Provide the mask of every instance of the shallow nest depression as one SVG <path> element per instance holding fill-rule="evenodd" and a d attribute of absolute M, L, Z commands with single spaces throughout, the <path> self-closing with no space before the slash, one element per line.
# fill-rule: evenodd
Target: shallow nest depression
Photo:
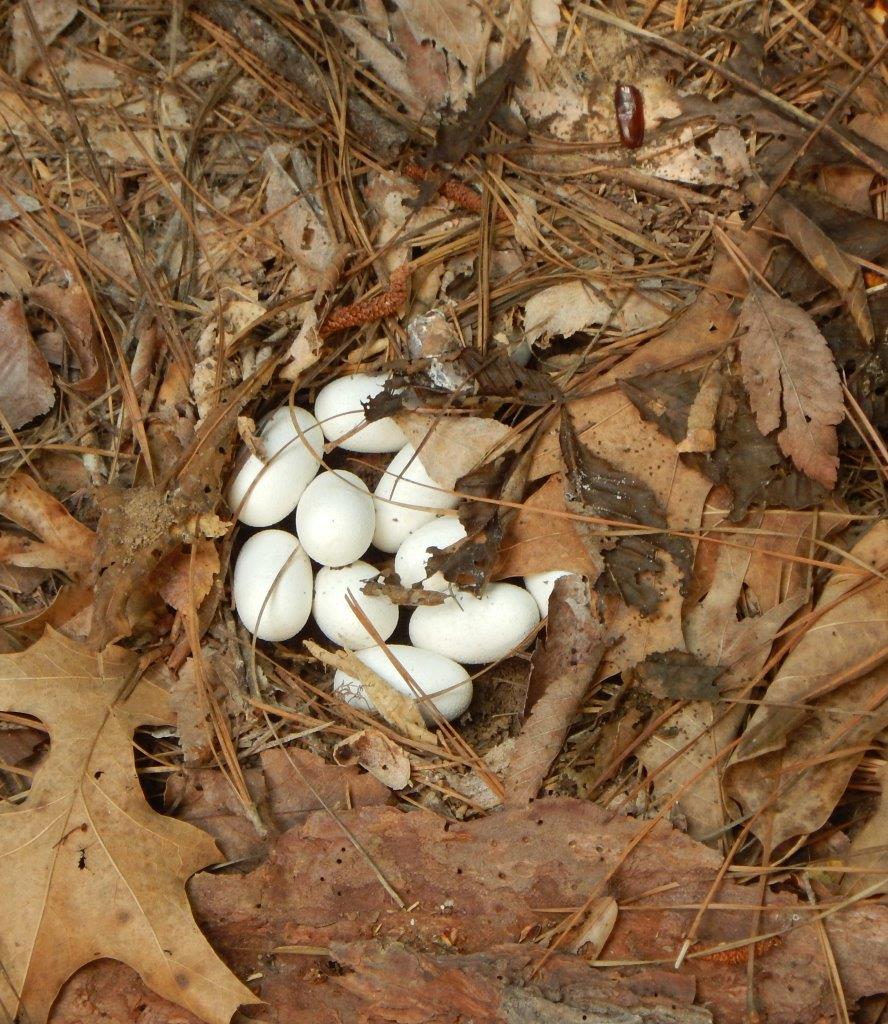
<path fill-rule="evenodd" d="M 0 939 L 0 1021 L 212 1022 L 493 1024 L 636 1021 L 877 1024 L 888 1005 L 888 761 L 888 545 L 885 426 L 888 419 L 888 16 L 883 2 L 343 0 L 326 6 L 289 0 L 134 2 L 23 0 L 3 5 L 0 98 L 0 422 L 2 426 L 0 702 L 0 876 L 5 909 Z M 530 633 L 483 662 L 467 626 L 446 652 L 472 676 L 472 703 L 451 721 L 372 672 L 369 704 L 347 704 L 332 677 L 357 661 L 310 617 L 293 637 L 273 642 L 251 635 L 232 605 L 232 570 L 255 527 L 230 501 L 232 476 L 247 457 L 268 463 L 266 417 L 311 408 L 326 385 L 357 374 L 379 376 L 377 392 L 352 413 L 411 442 L 441 511 L 466 535 L 432 554 L 439 592 L 395 575 L 395 549 L 362 554 L 378 574 L 337 608 L 366 628 L 360 601 L 371 593 L 398 606 L 391 643 L 408 644 L 409 616 L 553 572 L 561 575 Z M 376 490 L 392 455 L 326 439 L 316 459 Z"/>

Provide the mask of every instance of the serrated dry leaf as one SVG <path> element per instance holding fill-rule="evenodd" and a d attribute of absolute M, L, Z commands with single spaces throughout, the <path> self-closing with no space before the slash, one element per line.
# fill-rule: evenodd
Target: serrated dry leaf
<path fill-rule="evenodd" d="M 840 378 L 827 343 L 809 315 L 793 303 L 776 296 L 753 283 L 741 310 L 738 325 L 742 372 L 758 427 L 763 435 L 768 435 L 785 423 L 777 436 L 782 451 L 806 474 L 827 487 L 835 486 L 838 466 L 836 425 L 845 417 Z"/>
<path fill-rule="evenodd" d="M 759 836 L 770 836 L 775 847 L 790 837 L 814 831 L 825 822 L 843 792 L 867 744 L 888 722 L 883 690 L 888 682 L 888 665 L 877 660 L 888 648 L 888 579 L 835 572 L 828 581 L 814 610 L 823 609 L 784 661 L 748 725 L 728 771 L 728 788 L 747 813 L 754 814 L 751 828 Z M 881 521 L 852 550 L 853 556 L 883 574 L 888 566 L 888 522 Z M 869 659 L 876 665 L 862 676 L 853 674 L 853 667 Z M 836 687 L 833 682 L 851 670 L 851 678 Z"/>
<path fill-rule="evenodd" d="M 867 302 L 866 287 L 861 268 L 848 257 L 818 225 L 778 193 L 771 198 L 765 209 L 766 213 L 789 238 L 793 245 L 825 280 L 832 284 L 840 294 L 866 343 L 871 345 L 875 336 L 873 323 Z M 745 186 L 746 193 L 755 203 L 764 198 L 767 190 L 762 181 L 750 181 Z"/>
<path fill-rule="evenodd" d="M 209 593 L 220 568 L 219 555 L 215 544 L 212 540 L 200 538 L 187 550 L 175 552 L 163 561 L 155 572 L 155 583 L 158 592 L 165 602 L 180 613 L 186 613 L 198 609 Z"/>
<path fill-rule="evenodd" d="M 377 729 L 370 728 L 361 731 L 337 743 L 333 750 L 333 757 L 337 764 L 344 767 L 359 765 L 390 789 L 396 791 L 405 788 L 410 780 L 411 769 L 409 760 L 403 749 Z"/>
<path fill-rule="evenodd" d="M 570 725 L 595 674 L 605 648 L 604 627 L 598 615 L 588 581 L 582 576 L 570 575 L 557 580 L 549 605 L 549 616 L 545 642 L 534 653 L 530 689 L 539 695 L 517 739 L 504 781 L 508 806 L 521 806 L 536 796 L 552 761 L 560 750 Z"/>
<path fill-rule="evenodd" d="M 237 1005 L 258 1001 L 222 963 L 194 922 L 184 886 L 190 876 L 220 858 L 212 839 L 192 827 L 153 812 L 146 802 L 135 772 L 132 739 L 136 726 L 168 724 L 170 713 L 164 689 L 138 673 L 138 657 L 114 646 L 97 655 L 51 631 L 24 653 L 0 657 L 0 706 L 39 718 L 49 728 L 51 747 L 26 799 L 17 807 L 5 803 L 0 820 L 0 868 L 4 898 L 0 944 L 2 1003 L 10 1015 L 21 1013 L 33 1024 L 43 1023 L 62 984 L 82 965 L 108 956 L 133 966 L 152 989 L 212 1024 L 227 1024 Z"/>
<path fill-rule="evenodd" d="M 472 5 L 467 5 L 461 0 L 395 0 L 413 34 L 420 42 L 428 40 L 455 56 L 470 72 L 474 72 L 480 67 L 487 41 L 488 35 L 481 9 Z"/>
<path fill-rule="evenodd" d="M 9 427 L 15 430 L 52 409 L 55 399 L 52 373 L 44 356 L 33 340 L 20 300 L 10 299 L 0 304 L 0 412 Z"/>
<path fill-rule="evenodd" d="M 91 578 L 96 547 L 96 535 L 92 530 L 77 521 L 60 502 L 40 488 L 32 478 L 22 473 L 15 473 L 7 481 L 0 495 L 0 514 L 40 539 L 36 541 L 22 535 L 0 532 L 0 562 L 20 566 L 33 566 L 61 571 L 78 583 Z"/>

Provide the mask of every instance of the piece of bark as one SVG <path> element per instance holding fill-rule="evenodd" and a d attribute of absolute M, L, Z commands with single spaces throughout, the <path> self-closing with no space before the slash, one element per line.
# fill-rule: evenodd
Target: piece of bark
<path fill-rule="evenodd" d="M 329 95 L 326 80 L 315 63 L 274 25 L 249 5 L 238 0 L 196 0 L 195 8 L 230 34 L 250 53 L 278 74 L 301 90 L 310 100 L 324 110 L 328 109 Z M 395 155 L 407 141 L 407 135 L 401 128 L 385 118 L 361 95 L 350 94 L 347 112 L 347 123 L 370 149 L 387 159 Z"/>

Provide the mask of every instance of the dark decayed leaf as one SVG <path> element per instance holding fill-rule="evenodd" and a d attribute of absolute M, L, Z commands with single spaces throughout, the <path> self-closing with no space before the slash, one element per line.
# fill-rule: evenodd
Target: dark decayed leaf
<path fill-rule="evenodd" d="M 604 627 L 597 610 L 595 597 L 586 578 L 572 574 L 557 580 L 549 605 L 549 620 L 545 642 L 534 651 L 528 702 L 536 700 L 516 742 L 505 780 L 508 806 L 520 806 L 535 798 L 552 762 L 561 748 L 571 723 L 594 676 L 605 648 Z"/>
<path fill-rule="evenodd" d="M 633 378 L 622 379 L 618 382 L 621 390 L 646 420 L 656 423 L 662 433 L 677 443 L 686 437 L 689 411 L 700 388 L 701 371 L 662 371 Z"/>
<path fill-rule="evenodd" d="M 675 700 L 718 701 L 719 689 L 714 680 L 724 671 L 723 667 L 706 665 L 692 653 L 674 650 L 654 653 L 636 667 L 635 672 L 642 686 L 654 696 Z"/>
<path fill-rule="evenodd" d="M 438 605 L 444 602 L 447 595 L 439 592 L 427 590 L 421 587 L 406 587 L 401 583 L 398 574 L 394 573 L 375 579 L 367 579 L 360 591 L 369 596 L 384 596 L 395 605 L 412 607 Z"/>
<path fill-rule="evenodd" d="M 459 164 L 471 150 L 480 134 L 500 104 L 509 85 L 515 82 L 521 74 L 531 40 L 526 40 L 495 71 L 480 83 L 465 110 L 453 123 L 439 125 L 435 143 L 430 155 L 432 163 L 445 164 Z"/>
<path fill-rule="evenodd" d="M 463 348 L 452 362 L 452 367 L 465 376 L 468 392 L 480 396 L 499 399 L 528 406 L 546 406 L 559 402 L 562 393 L 551 381 L 547 375 L 538 370 L 521 366 L 512 360 L 506 351 L 499 349 L 484 354 L 475 349 Z"/>
<path fill-rule="evenodd" d="M 591 452 L 578 438 L 566 408 L 562 414 L 559 438 L 567 475 L 566 498 L 569 506 L 587 515 L 622 523 L 655 528 L 659 531 L 653 534 L 641 533 L 614 538 L 608 536 L 591 524 L 586 525 L 587 540 L 594 544 L 597 536 L 604 566 L 596 586 L 602 593 L 615 593 L 647 615 L 656 609 L 663 596 L 652 578 L 663 574 L 665 567 L 659 552 L 669 553 L 682 575 L 684 584 L 690 577 L 693 555 L 689 540 L 664 533 L 667 526 L 666 515 L 653 491 L 634 476 L 617 469 Z"/>
<path fill-rule="evenodd" d="M 478 591 L 488 582 L 498 557 L 504 535 L 516 513 L 515 509 L 488 501 L 473 501 L 469 499 L 461 502 L 459 516 L 467 534 L 466 538 L 445 549 L 432 548 L 426 564 L 429 575 L 440 571 L 446 580 L 466 589 Z M 522 454 L 510 452 L 468 473 L 456 482 L 456 491 L 486 498 L 497 498 L 509 502 L 521 502 L 532 458 L 532 445 Z"/>
<path fill-rule="evenodd" d="M 733 502 L 729 518 L 734 523 L 743 518 L 751 505 L 800 509 L 813 505 L 824 497 L 825 488 L 795 469 L 772 438 L 763 436 L 756 426 L 745 392 L 735 374 L 728 372 L 724 374 L 723 387 L 716 418 L 716 449 L 708 453 L 682 453 L 682 460 L 705 474 L 716 483 L 725 484 L 732 490 Z M 689 411 L 699 390 L 701 371 L 665 371 L 620 381 L 621 389 L 645 419 L 656 424 L 665 435 L 679 443 L 686 435 Z M 852 324 L 851 328 L 858 341 L 859 336 Z"/>
<path fill-rule="evenodd" d="M 870 297 L 870 306 L 877 332 L 874 346 L 868 346 L 864 343 L 850 315 L 846 314 L 825 326 L 823 332 L 841 372 L 847 380 L 847 387 L 869 420 L 880 434 L 888 433 L 888 290 L 881 290 Z M 853 426 L 846 423 L 839 429 L 850 432 L 857 439 L 854 443 L 859 443 L 859 436 Z"/>

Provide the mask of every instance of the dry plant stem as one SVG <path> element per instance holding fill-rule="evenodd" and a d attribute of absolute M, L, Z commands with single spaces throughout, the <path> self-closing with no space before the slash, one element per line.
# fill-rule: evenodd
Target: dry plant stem
<path fill-rule="evenodd" d="M 604 11 L 582 4 L 576 9 L 586 16 L 649 42 L 653 45 L 695 63 L 701 64 L 744 91 L 754 95 L 777 112 L 806 127 L 814 129 L 821 125 L 821 120 L 788 102 L 771 92 L 757 86 L 729 68 L 707 58 L 680 44 Z M 821 130 L 854 157 L 882 177 L 888 177 L 888 152 L 860 136 L 826 125 Z"/>
<path fill-rule="evenodd" d="M 238 43 L 270 69 L 297 87 L 313 103 L 326 112 L 329 108 L 328 84 L 313 61 L 272 23 L 241 0 L 197 0 L 194 6 L 204 15 L 234 37 Z M 408 140 L 403 130 L 384 117 L 361 95 L 353 95 L 349 97 L 347 122 L 366 147 L 386 160 L 394 155 Z"/>

